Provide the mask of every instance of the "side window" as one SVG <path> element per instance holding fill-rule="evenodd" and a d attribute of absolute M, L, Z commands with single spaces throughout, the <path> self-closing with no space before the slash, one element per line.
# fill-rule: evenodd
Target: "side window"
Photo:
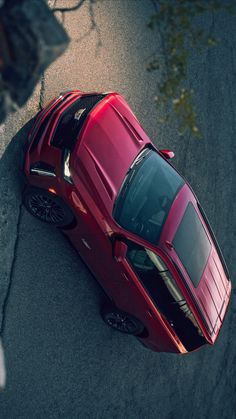
<path fill-rule="evenodd" d="M 192 350 L 206 343 L 199 326 L 194 316 L 181 291 L 171 273 L 162 259 L 152 251 L 130 241 L 126 243 L 128 246 L 127 257 L 128 261 L 137 275 L 140 281 L 147 292 L 158 309 L 169 322 L 183 343 L 187 350 Z"/>
<path fill-rule="evenodd" d="M 142 246 L 136 246 L 131 249 L 128 246 L 128 258 L 134 268 L 140 270 L 140 275 L 142 271 L 143 272 L 145 277 L 145 272 L 148 271 L 155 271 L 156 269 L 161 272 L 167 270 L 167 268 L 163 261 L 159 257 L 149 250 L 141 247 Z"/>

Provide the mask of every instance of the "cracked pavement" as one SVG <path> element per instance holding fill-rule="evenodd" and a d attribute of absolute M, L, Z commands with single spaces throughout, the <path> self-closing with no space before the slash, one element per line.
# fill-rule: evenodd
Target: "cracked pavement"
<path fill-rule="evenodd" d="M 116 333 L 105 326 L 99 316 L 99 309 L 102 296 L 101 290 L 75 251 L 59 232 L 32 218 L 21 205 L 20 157 L 22 144 L 38 109 L 63 90 L 78 88 L 85 91 L 118 91 L 124 95 L 149 135 L 160 148 L 169 148 L 175 150 L 174 164 L 191 183 L 208 215 L 224 254 L 234 285 L 236 272 L 235 266 L 236 254 L 235 240 L 236 222 L 236 157 L 235 153 L 236 119 L 236 48 L 235 17 L 224 14 L 215 17 L 207 16 L 205 24 L 223 42 L 217 47 L 193 56 L 190 67 L 189 82 L 196 92 L 196 102 L 205 139 L 177 138 L 174 127 L 159 126 L 156 121 L 157 114 L 153 101 L 156 90 L 156 74 L 145 73 L 145 65 L 156 44 L 153 34 L 146 29 L 146 22 L 152 11 L 152 3 L 140 0 L 135 2 L 128 0 L 106 0 L 94 6 L 94 16 L 99 30 L 90 31 L 91 17 L 87 3 L 79 10 L 64 15 L 64 24 L 72 40 L 67 52 L 48 69 L 27 105 L 8 118 L 5 124 L 0 127 L 0 170 L 1 178 L 0 209 L 1 253 L 0 284 L 1 324 L 7 371 L 6 389 L 0 393 L 1 419 L 90 418 L 166 419 L 183 418 L 236 419 L 235 401 L 236 385 L 235 375 L 236 363 L 236 345 L 235 328 L 236 306 L 234 293 L 226 320 L 216 345 L 186 356 L 177 356 L 154 353 L 145 349 L 133 338 Z M 65 0 L 50 3 L 59 7 L 69 5 Z"/>

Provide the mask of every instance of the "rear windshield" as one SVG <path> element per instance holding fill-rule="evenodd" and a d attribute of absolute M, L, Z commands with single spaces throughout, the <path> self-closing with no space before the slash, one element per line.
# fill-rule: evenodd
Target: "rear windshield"
<path fill-rule="evenodd" d="M 176 253 L 183 264 L 194 286 L 197 287 L 201 278 L 209 256 L 211 248 L 211 244 L 206 233 L 204 228 L 192 203 L 189 203 L 186 209 L 183 217 L 175 235 L 173 243 Z"/>
<path fill-rule="evenodd" d="M 138 157 L 129 170 L 125 181 L 119 193 L 113 214 L 116 221 L 127 230 L 132 232 L 153 243 L 157 243 L 167 216 L 176 195 L 181 187 L 185 183 L 178 173 L 155 151 L 146 149 Z"/>

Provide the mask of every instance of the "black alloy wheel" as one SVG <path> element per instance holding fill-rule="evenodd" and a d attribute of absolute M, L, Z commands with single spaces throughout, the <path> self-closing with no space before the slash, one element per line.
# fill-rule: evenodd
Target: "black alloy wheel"
<path fill-rule="evenodd" d="M 65 204 L 63 200 L 54 194 L 42 189 L 38 188 L 31 187 L 27 187 L 23 195 L 23 202 L 28 211 L 35 217 L 40 220 L 59 227 L 65 227 L 71 224 L 74 219 L 74 217 L 69 207 Z"/>
<path fill-rule="evenodd" d="M 110 306 L 104 305 L 106 306 L 103 306 L 101 311 L 101 315 L 105 323 L 112 328 L 120 332 L 132 335 L 138 335 L 142 333 L 144 329 L 144 327 L 142 323 L 137 319 L 131 315 L 122 311 L 121 311 L 114 306 Z"/>

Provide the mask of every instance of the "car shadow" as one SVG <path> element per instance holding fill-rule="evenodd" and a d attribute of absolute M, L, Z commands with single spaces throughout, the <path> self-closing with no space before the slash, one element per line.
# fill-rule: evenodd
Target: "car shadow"
<path fill-rule="evenodd" d="M 0 265 L 0 304 L 1 310 L 0 319 L 1 331 L 3 326 L 5 306 L 10 284 L 12 271 L 12 267 L 15 255 L 15 247 L 17 239 L 18 222 L 19 218 L 21 203 L 21 195 L 23 187 L 23 177 L 20 175 L 21 171 L 23 153 L 22 146 L 26 143 L 27 135 L 35 119 L 33 118 L 23 126 L 11 140 L 0 160 L 0 206 L 1 210 L 0 219 L 1 243 L 1 259 L 2 263 Z"/>
<path fill-rule="evenodd" d="M 10 293 L 11 283 L 15 277 L 21 276 L 23 280 L 31 280 L 37 276 L 37 272 L 44 272 L 44 275 L 40 274 L 41 278 L 44 282 L 44 287 L 51 276 L 55 278 L 58 266 L 58 260 L 62 261 L 60 268 L 60 277 L 63 277 L 68 266 L 70 268 L 67 276 L 71 276 L 71 266 L 76 264 L 76 269 L 73 273 L 75 278 L 78 274 L 78 271 L 83 271 L 83 275 L 88 278 L 93 285 L 94 293 L 102 297 L 102 292 L 87 268 L 81 260 L 78 254 L 65 236 L 61 233 L 59 229 L 50 226 L 35 219 L 27 212 L 22 204 L 22 194 L 25 184 L 22 170 L 24 154 L 23 150 L 26 143 L 28 134 L 36 117 L 34 117 L 23 126 L 12 139 L 5 151 L 0 161 L 1 191 L 1 233 L 2 239 L 1 246 L 3 251 L 1 269 L 1 283 L 0 287 L 1 293 L 1 306 L 2 310 L 1 329 L 3 331 L 5 322 L 4 315 L 7 309 L 8 299 Z M 22 265 L 20 255 L 22 250 L 27 256 Z M 53 286 L 59 289 L 59 284 L 54 280 Z M 51 252 L 47 253 L 50 246 L 52 246 Z M 69 260 L 69 264 L 67 263 L 66 256 Z M 101 300 L 99 297 L 97 303 Z M 73 258 L 73 262 L 69 259 Z M 45 282 L 44 278 L 48 278 Z"/>

